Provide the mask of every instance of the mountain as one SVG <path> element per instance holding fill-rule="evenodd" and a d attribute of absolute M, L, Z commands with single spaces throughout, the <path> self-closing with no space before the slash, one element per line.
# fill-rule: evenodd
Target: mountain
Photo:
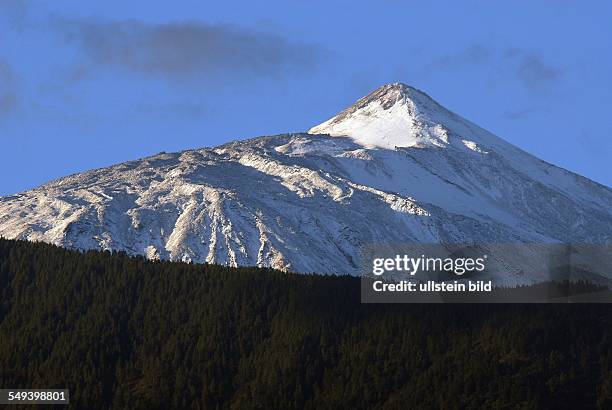
<path fill-rule="evenodd" d="M 287 134 L 237 141 L 216 147 L 157 155 L 62 178 L 23 193 L 0 198 L 0 237 L 48 242 L 70 248 L 119 250 L 155 258 L 231 265 L 259 265 L 300 272 L 359 274 L 361 249 L 369 244 L 401 242 L 436 243 L 469 242 L 612 243 L 612 189 L 536 158 L 439 105 L 425 93 L 397 82 L 381 87 L 332 118 L 304 133 Z"/>

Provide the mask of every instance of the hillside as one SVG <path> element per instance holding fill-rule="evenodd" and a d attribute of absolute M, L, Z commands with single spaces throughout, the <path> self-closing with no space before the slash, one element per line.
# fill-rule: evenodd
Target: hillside
<path fill-rule="evenodd" d="M 336 116 L 305 133 L 285 134 L 238 141 L 215 147 L 158 155 L 62 178 L 26 192 L 0 198 L 0 235 L 12 239 L 43 241 L 74 249 L 119 250 L 153 259 L 215 263 L 230 266 L 260 266 L 296 272 L 361 274 L 361 250 L 370 244 L 419 243 L 571 243 L 606 244 L 612 241 L 612 189 L 540 160 L 439 105 L 425 93 L 403 84 L 388 84 L 366 96 Z M 542 278 L 507 275 L 502 282 L 509 285 L 534 283 Z"/>
<path fill-rule="evenodd" d="M 612 406 L 612 310 L 606 305 L 360 305 L 358 278 L 287 274 L 273 270 L 153 261 L 120 253 L 71 251 L 40 243 L 0 240 L 0 388 L 19 387 L 70 388 L 73 408 L 218 408 L 291 409 L 424 407 L 429 408 L 605 408 Z"/>

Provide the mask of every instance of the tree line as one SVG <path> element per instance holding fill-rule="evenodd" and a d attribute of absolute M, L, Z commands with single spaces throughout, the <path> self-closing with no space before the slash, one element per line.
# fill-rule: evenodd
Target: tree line
<path fill-rule="evenodd" d="M 93 409 L 145 409 L 170 408 L 193 409 L 312 409 L 343 408 L 360 409 L 431 408 L 438 409 L 491 408 L 612 409 L 612 308 L 608 305 L 361 305 L 359 279 L 351 277 L 288 274 L 268 269 L 238 268 L 148 260 L 120 253 L 70 251 L 50 245 L 0 239 L 0 388 L 70 388 L 71 407 Z"/>

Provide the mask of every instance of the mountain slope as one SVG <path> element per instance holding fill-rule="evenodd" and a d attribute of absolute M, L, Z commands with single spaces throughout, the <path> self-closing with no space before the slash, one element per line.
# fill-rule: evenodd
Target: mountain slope
<path fill-rule="evenodd" d="M 306 133 L 273 136 L 234 142 L 217 147 L 158 155 L 63 178 L 24 193 L 0 198 L 0 236 L 43 241 L 72 248 L 116 249 L 155 258 L 236 265 L 259 265 L 300 272 L 337 273 L 359 273 L 361 248 L 371 243 L 402 242 L 563 242 L 612 243 L 612 190 L 575 174 L 543 162 L 440 106 L 423 92 L 401 84 L 387 84 L 339 114 Z"/>
<path fill-rule="evenodd" d="M 201 267 L 177 263 L 149 263 L 139 258 L 95 252 L 81 254 L 42 244 L 0 240 L 0 380 L 3 386 L 61 386 L 70 390 L 70 409 L 219 409 L 338 409 L 459 408 L 480 409 L 515 408 L 567 410 L 612 408 L 612 325 L 612 313 L 608 305 L 557 304 L 551 305 L 380 305 L 362 304 L 357 297 L 361 284 L 358 278 L 287 274 L 250 268 Z"/>

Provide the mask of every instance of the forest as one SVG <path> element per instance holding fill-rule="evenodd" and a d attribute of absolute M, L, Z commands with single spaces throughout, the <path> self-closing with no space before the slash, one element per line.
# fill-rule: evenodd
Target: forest
<path fill-rule="evenodd" d="M 69 388 L 71 408 L 96 409 L 337 409 L 386 409 L 409 408 L 444 409 L 608 409 L 612 408 L 612 304 L 361 304 L 359 278 L 344 276 L 297 275 L 266 269 L 228 267 L 147 260 L 122 253 L 71 251 L 45 244 L 0 239 L 0 388 Z"/>

